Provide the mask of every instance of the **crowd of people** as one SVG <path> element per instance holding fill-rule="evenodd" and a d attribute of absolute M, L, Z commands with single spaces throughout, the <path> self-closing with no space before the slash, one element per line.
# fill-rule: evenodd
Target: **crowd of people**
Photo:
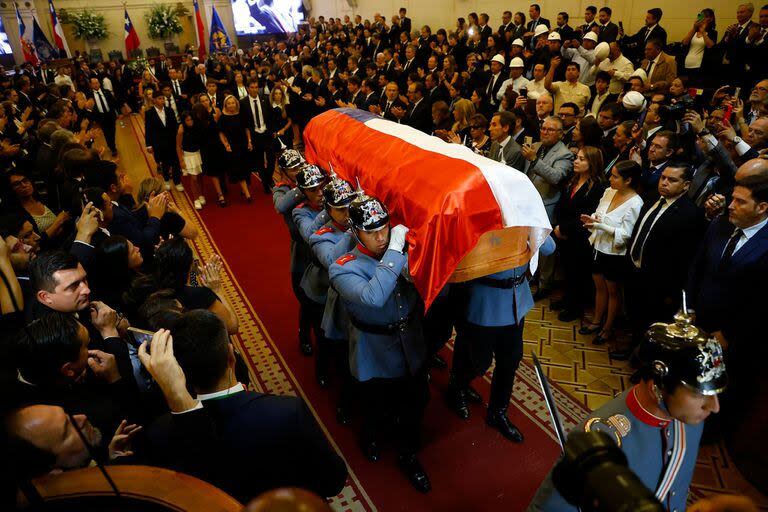
<path fill-rule="evenodd" d="M 730 379 L 720 423 L 710 422 L 714 436 L 724 435 L 735 460 L 750 452 L 742 470 L 760 484 L 749 433 L 760 426 L 738 420 L 765 414 L 759 399 L 767 384 L 758 367 L 766 347 L 756 342 L 768 267 L 768 41 L 768 7 L 737 6 L 736 22 L 718 36 L 714 11 L 703 8 L 681 42 L 668 41 L 661 8 L 648 9 L 642 29 L 630 35 L 611 20 L 611 8 L 587 7 L 578 26 L 562 11 L 551 25 L 534 3 L 528 13 L 504 11 L 498 29 L 491 28 L 489 14 L 471 13 L 451 30 L 413 27 L 405 9 L 390 18 L 314 19 L 285 40 L 272 39 L 206 57 L 151 58 L 142 70 L 119 61 L 91 64 L 79 60 L 0 73 L 0 166 L 4 171 L 0 201 L 0 303 L 3 315 L 3 384 L 14 391 L 2 405 L 10 451 L 21 479 L 87 465 L 93 457 L 109 464 L 137 461 L 184 471 L 209 481 L 243 501 L 274 487 L 297 486 L 331 497 L 343 488 L 348 471 L 301 399 L 251 392 L 246 366 L 228 338 L 239 330 L 237 317 L 221 287 L 221 260 L 198 262 L 187 241 L 198 236 L 193 224 L 174 206 L 169 190 L 187 191 L 196 210 L 205 208 L 207 187 L 220 208 L 227 207 L 230 185 L 250 204 L 253 178 L 268 195 L 290 231 L 290 277 L 299 306 L 297 350 L 315 358 L 318 386 L 340 379 L 336 420 L 347 425 L 352 414 L 362 415 L 360 446 L 368 460 L 378 461 L 383 437 L 396 438 L 400 467 L 416 489 L 428 493 L 432 484 L 418 457 L 422 416 L 430 395 L 429 370 L 448 368 L 439 352 L 456 330 L 455 348 L 445 400 L 463 420 L 482 399 L 470 384 L 496 362 L 485 422 L 507 439 L 520 444 L 525 437 L 506 414 L 522 355 L 524 319 L 536 300 L 555 297 L 547 306 L 597 345 L 608 345 L 610 358 L 635 364 L 640 381 L 627 396 L 665 420 L 654 428 L 700 424 L 720 407 L 721 372 L 699 360 L 698 386 L 678 386 L 691 376 L 681 369 L 673 383 L 654 364 L 668 356 L 641 350 L 652 323 L 672 321 L 685 291 L 697 325 L 716 340 L 699 359 L 727 361 Z M 302 156 L 302 130 L 313 117 L 331 108 L 355 108 L 457 144 L 527 175 L 540 195 L 552 227 L 533 277 L 527 265 L 445 288 L 427 312 L 408 276 L 407 226 L 390 226 L 387 206 Z M 134 184 L 117 164 L 116 123 L 136 113 L 144 117 L 146 147 L 162 176 Z M 561 510 L 558 500 L 543 501 L 545 510 Z M 661 467 L 648 472 L 655 486 Z M 676 482 L 686 490 L 691 473 Z"/>

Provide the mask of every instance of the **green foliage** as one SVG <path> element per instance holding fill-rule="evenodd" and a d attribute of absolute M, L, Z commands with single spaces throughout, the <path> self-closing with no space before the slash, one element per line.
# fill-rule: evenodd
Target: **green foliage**
<path fill-rule="evenodd" d="M 73 33 L 76 39 L 95 40 L 102 40 L 108 38 L 108 32 L 104 16 L 89 9 L 70 13 L 68 12 L 66 16 L 66 22 L 73 24 Z"/>
<path fill-rule="evenodd" d="M 165 4 L 159 4 L 152 7 L 150 11 L 145 14 L 149 34 L 152 39 L 166 39 L 174 35 L 182 32 L 183 30 L 179 17 L 187 14 L 188 10 L 180 4 L 173 6 Z"/>

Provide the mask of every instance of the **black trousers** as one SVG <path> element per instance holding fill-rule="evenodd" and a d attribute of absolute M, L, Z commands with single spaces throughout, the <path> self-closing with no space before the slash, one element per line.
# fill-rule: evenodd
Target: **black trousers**
<path fill-rule="evenodd" d="M 330 369 L 333 353 L 330 341 L 325 336 L 322 326 L 322 322 L 325 305 L 316 302 L 310 299 L 305 297 L 305 301 L 304 308 L 307 312 L 309 319 L 309 324 L 315 338 L 316 344 L 316 353 L 315 357 L 316 373 L 327 376 Z"/>
<path fill-rule="evenodd" d="M 305 305 L 309 300 L 300 286 L 300 284 L 303 272 L 291 272 L 291 283 L 294 294 L 299 304 L 298 315 L 298 323 L 299 339 L 300 343 L 310 343 L 311 341 L 310 335 L 311 329 L 311 319 L 309 309 Z"/>
<path fill-rule="evenodd" d="M 107 144 L 109 148 L 113 153 L 116 152 L 116 146 L 115 142 L 116 132 L 116 119 L 112 116 L 108 115 L 104 115 L 99 119 L 99 123 L 104 135 Z"/>
<path fill-rule="evenodd" d="M 561 261 L 564 274 L 564 297 L 565 309 L 581 312 L 590 304 L 594 297 L 594 285 L 590 270 L 591 264 L 592 249 L 587 240 L 562 240 L 558 239 L 557 244 L 562 256 Z"/>
<path fill-rule="evenodd" d="M 253 134 L 252 139 L 253 149 L 252 153 L 253 163 L 255 170 L 261 179 L 262 185 L 265 191 L 270 191 L 274 184 L 273 176 L 275 161 L 275 155 L 271 136 L 268 132 L 264 134 Z"/>
<path fill-rule="evenodd" d="M 170 150 L 164 151 L 155 151 L 154 158 L 157 164 L 159 170 L 166 181 L 172 180 L 176 184 L 181 183 L 181 172 L 178 160 L 178 157 L 174 151 Z"/>
<path fill-rule="evenodd" d="M 427 353 L 428 357 L 435 355 L 445 345 L 452 335 L 454 324 L 457 317 L 458 310 L 454 294 L 450 294 L 437 297 L 433 302 L 430 308 L 425 315 L 422 324 L 425 342 L 427 347 Z"/>
<path fill-rule="evenodd" d="M 453 369 L 455 384 L 461 389 L 466 388 L 472 379 L 485 374 L 495 356 L 496 364 L 492 380 L 489 404 L 489 410 L 506 410 L 512 393 L 515 375 L 523 354 L 523 338 L 524 318 L 519 324 L 499 327 L 487 327 L 465 322 L 459 328 L 454 350 Z"/>
<path fill-rule="evenodd" d="M 659 283 L 657 278 L 650 273 L 636 268 L 630 263 L 631 269 L 625 281 L 625 291 L 626 305 L 632 332 L 632 346 L 637 346 L 643 338 L 648 327 L 655 322 L 670 322 L 680 306 L 680 298 L 667 292 L 668 283 Z"/>
<path fill-rule="evenodd" d="M 421 443 L 421 427 L 424 411 L 429 398 L 429 390 L 426 371 L 422 369 L 416 375 L 390 379 L 376 378 L 357 384 L 363 406 L 364 418 L 362 433 L 364 441 L 373 440 L 377 441 L 388 431 L 393 433 L 400 453 L 404 455 L 413 455 L 419 450 Z"/>

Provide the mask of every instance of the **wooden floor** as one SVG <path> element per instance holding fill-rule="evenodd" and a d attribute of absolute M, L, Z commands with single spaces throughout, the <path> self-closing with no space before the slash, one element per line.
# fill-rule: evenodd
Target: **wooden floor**
<path fill-rule="evenodd" d="M 550 298 L 538 302 L 526 318 L 524 354 L 528 359 L 532 351 L 537 354 L 550 380 L 555 383 L 590 410 L 594 410 L 628 387 L 632 371 L 627 363 L 613 360 L 608 356 L 608 347 L 591 345 L 592 336 L 578 335 L 578 322 L 560 322 L 557 318 L 557 313 L 549 310 Z M 729 460 L 726 451 L 720 446 L 706 446 L 701 449 L 694 479 L 697 495 L 737 492 L 747 494 L 757 502 L 762 510 L 768 510 L 768 498 L 761 495 L 748 484 Z M 137 115 L 117 121 L 116 137 L 119 154 L 117 161 L 119 167 L 127 173 L 136 190 L 141 181 L 150 175 L 150 169 L 155 169 L 154 160 L 144 152 L 143 135 L 143 120 Z M 172 194 L 176 202 L 183 202 L 189 205 L 189 200 L 185 195 L 174 190 Z M 209 188 L 208 202 L 213 203 Z M 195 211 L 187 208 L 190 215 Z M 202 219 L 197 219 L 202 225 Z"/>

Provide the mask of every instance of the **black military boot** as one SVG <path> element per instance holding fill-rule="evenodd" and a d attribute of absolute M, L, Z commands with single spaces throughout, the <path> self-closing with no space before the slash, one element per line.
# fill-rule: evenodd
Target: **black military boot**
<path fill-rule="evenodd" d="M 400 455 L 398 461 L 399 466 L 408 478 L 414 488 L 423 493 L 428 493 L 431 489 L 431 483 L 427 474 L 420 462 L 418 460 L 415 454 L 408 455 Z"/>
<path fill-rule="evenodd" d="M 465 420 L 470 417 L 470 413 L 468 403 L 467 394 L 465 389 L 460 389 L 449 383 L 449 387 L 446 391 L 446 399 L 451 410 L 453 410 L 460 419 Z"/>
<path fill-rule="evenodd" d="M 486 420 L 487 424 L 500 432 L 507 439 L 516 443 L 522 443 L 524 439 L 523 435 L 519 430 L 509 419 L 506 412 L 506 408 L 496 409 L 489 408 Z"/>

